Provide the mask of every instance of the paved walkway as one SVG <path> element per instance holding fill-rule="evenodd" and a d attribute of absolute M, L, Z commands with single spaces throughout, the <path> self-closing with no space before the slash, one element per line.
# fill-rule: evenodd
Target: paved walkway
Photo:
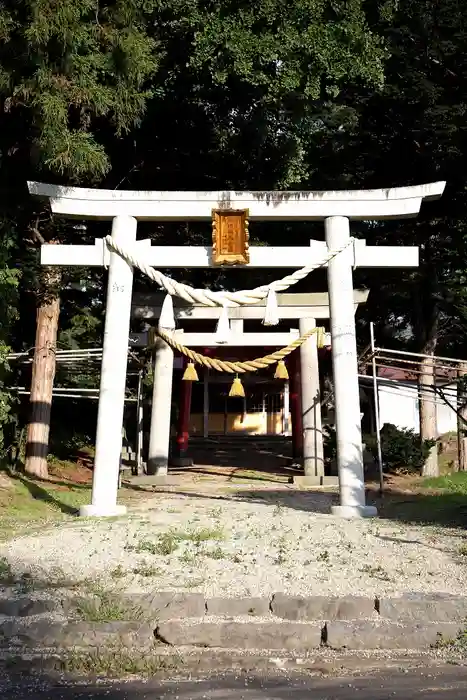
<path fill-rule="evenodd" d="M 467 667 L 449 667 L 417 671 L 373 675 L 362 678 L 319 679 L 302 676 L 263 677 L 249 678 L 236 676 L 197 681 L 169 682 L 132 682 L 111 684 L 58 686 L 48 682 L 22 680 L 18 682 L 10 678 L 0 679 L 0 700 L 107 700 L 290 700 L 427 700 L 464 700 L 467 696 Z"/>

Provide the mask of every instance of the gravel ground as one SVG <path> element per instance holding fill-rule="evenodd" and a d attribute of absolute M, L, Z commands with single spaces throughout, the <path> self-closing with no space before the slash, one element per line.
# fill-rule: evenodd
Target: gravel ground
<path fill-rule="evenodd" d="M 133 592 L 172 590 L 201 591 L 207 596 L 258 596 L 281 592 L 305 595 L 333 594 L 394 595 L 411 592 L 442 592 L 465 595 L 467 536 L 460 530 L 428 526 L 408 526 L 396 521 L 374 519 L 345 521 L 327 514 L 333 495 L 284 489 L 213 491 L 205 488 L 191 493 L 156 493 L 127 518 L 107 521 L 81 521 L 52 529 L 41 534 L 18 538 L 2 546 L 0 556 L 7 558 L 15 574 L 30 573 L 34 578 L 49 582 L 62 576 L 71 581 L 99 580 L 107 586 L 113 584 Z"/>

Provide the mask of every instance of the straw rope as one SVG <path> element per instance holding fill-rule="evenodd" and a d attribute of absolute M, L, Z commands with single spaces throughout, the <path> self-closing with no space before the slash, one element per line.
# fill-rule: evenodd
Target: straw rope
<path fill-rule="evenodd" d="M 244 373 L 249 371 L 254 372 L 272 365 L 282 360 L 302 345 L 314 334 L 320 331 L 320 327 L 315 327 L 283 348 L 263 357 L 242 362 L 225 361 L 203 355 L 194 351 L 182 344 L 176 341 L 171 335 L 160 329 L 154 329 L 156 334 L 169 345 L 193 362 L 221 372 L 234 373 Z"/>
<path fill-rule="evenodd" d="M 314 270 L 324 266 L 331 260 L 353 244 L 353 237 L 343 246 L 330 252 L 320 262 L 301 268 L 293 273 L 269 284 L 260 286 L 251 290 L 245 290 L 233 292 L 223 291 L 213 291 L 205 289 L 194 288 L 185 284 L 179 283 L 147 264 L 143 258 L 143 253 L 140 257 L 134 249 L 130 249 L 114 241 L 111 236 L 106 236 L 104 240 L 110 249 L 118 254 L 130 264 L 137 268 L 164 289 L 170 296 L 177 296 L 192 304 L 196 303 L 212 307 L 235 307 L 254 304 L 266 298 L 270 290 L 274 292 L 284 291 L 304 278 Z"/>

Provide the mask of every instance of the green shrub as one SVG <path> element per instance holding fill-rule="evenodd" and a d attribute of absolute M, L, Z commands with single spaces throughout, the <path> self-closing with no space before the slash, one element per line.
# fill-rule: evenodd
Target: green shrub
<path fill-rule="evenodd" d="M 322 429 L 323 435 L 323 447 L 324 457 L 326 461 L 331 461 L 337 459 L 337 445 L 336 430 L 334 426 L 324 425 Z"/>
<path fill-rule="evenodd" d="M 436 444 L 436 440 L 426 440 L 422 441 L 420 435 L 413 430 L 409 429 L 399 429 L 394 425 L 386 423 L 380 430 L 383 467 L 385 471 L 392 472 L 402 471 L 409 472 L 413 472 L 421 470 L 429 454 L 431 448 Z M 364 441 L 368 450 L 376 460 L 377 452 L 376 436 L 372 435 L 370 436 L 365 436 Z"/>

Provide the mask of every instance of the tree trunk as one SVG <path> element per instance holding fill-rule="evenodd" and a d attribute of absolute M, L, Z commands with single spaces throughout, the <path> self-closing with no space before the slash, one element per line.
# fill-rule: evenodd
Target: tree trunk
<path fill-rule="evenodd" d="M 423 235 L 425 240 L 421 248 L 423 252 L 419 283 L 416 288 L 413 300 L 415 316 L 415 334 L 420 353 L 426 356 L 420 361 L 419 370 L 419 400 L 420 422 L 420 436 L 422 440 L 437 440 L 437 427 L 436 394 L 434 390 L 436 381 L 435 353 L 438 345 L 440 312 L 438 300 L 440 296 L 440 287 L 438 278 L 437 265 L 433 253 L 430 235 L 422 226 Z M 438 453 L 438 447 L 436 443 L 431 449 L 422 470 L 422 476 L 439 476 Z"/>
<path fill-rule="evenodd" d="M 38 306 L 36 320 L 36 335 L 32 374 L 30 397 L 30 405 L 31 411 L 27 434 L 25 472 L 39 478 L 48 478 L 47 458 L 48 450 L 53 387 L 56 363 L 56 344 L 60 306 L 60 301 L 57 290 L 60 279 L 60 269 L 54 268 L 46 271 L 44 275 L 44 283 L 49 292 Z"/>
<path fill-rule="evenodd" d="M 460 415 L 458 419 L 458 467 L 459 471 L 467 471 L 467 387 L 466 383 L 467 375 L 467 363 L 460 363 L 458 370 L 459 381 L 458 386 L 458 401 L 457 399 L 458 410 Z"/>
<path fill-rule="evenodd" d="M 435 387 L 435 374 L 436 370 L 433 357 L 423 359 L 420 364 L 419 389 L 420 403 L 420 435 L 422 440 L 437 440 L 437 433 L 436 395 L 432 387 Z M 439 476 L 438 453 L 437 443 L 431 449 L 428 457 L 425 462 L 422 472 L 423 476 Z"/>

